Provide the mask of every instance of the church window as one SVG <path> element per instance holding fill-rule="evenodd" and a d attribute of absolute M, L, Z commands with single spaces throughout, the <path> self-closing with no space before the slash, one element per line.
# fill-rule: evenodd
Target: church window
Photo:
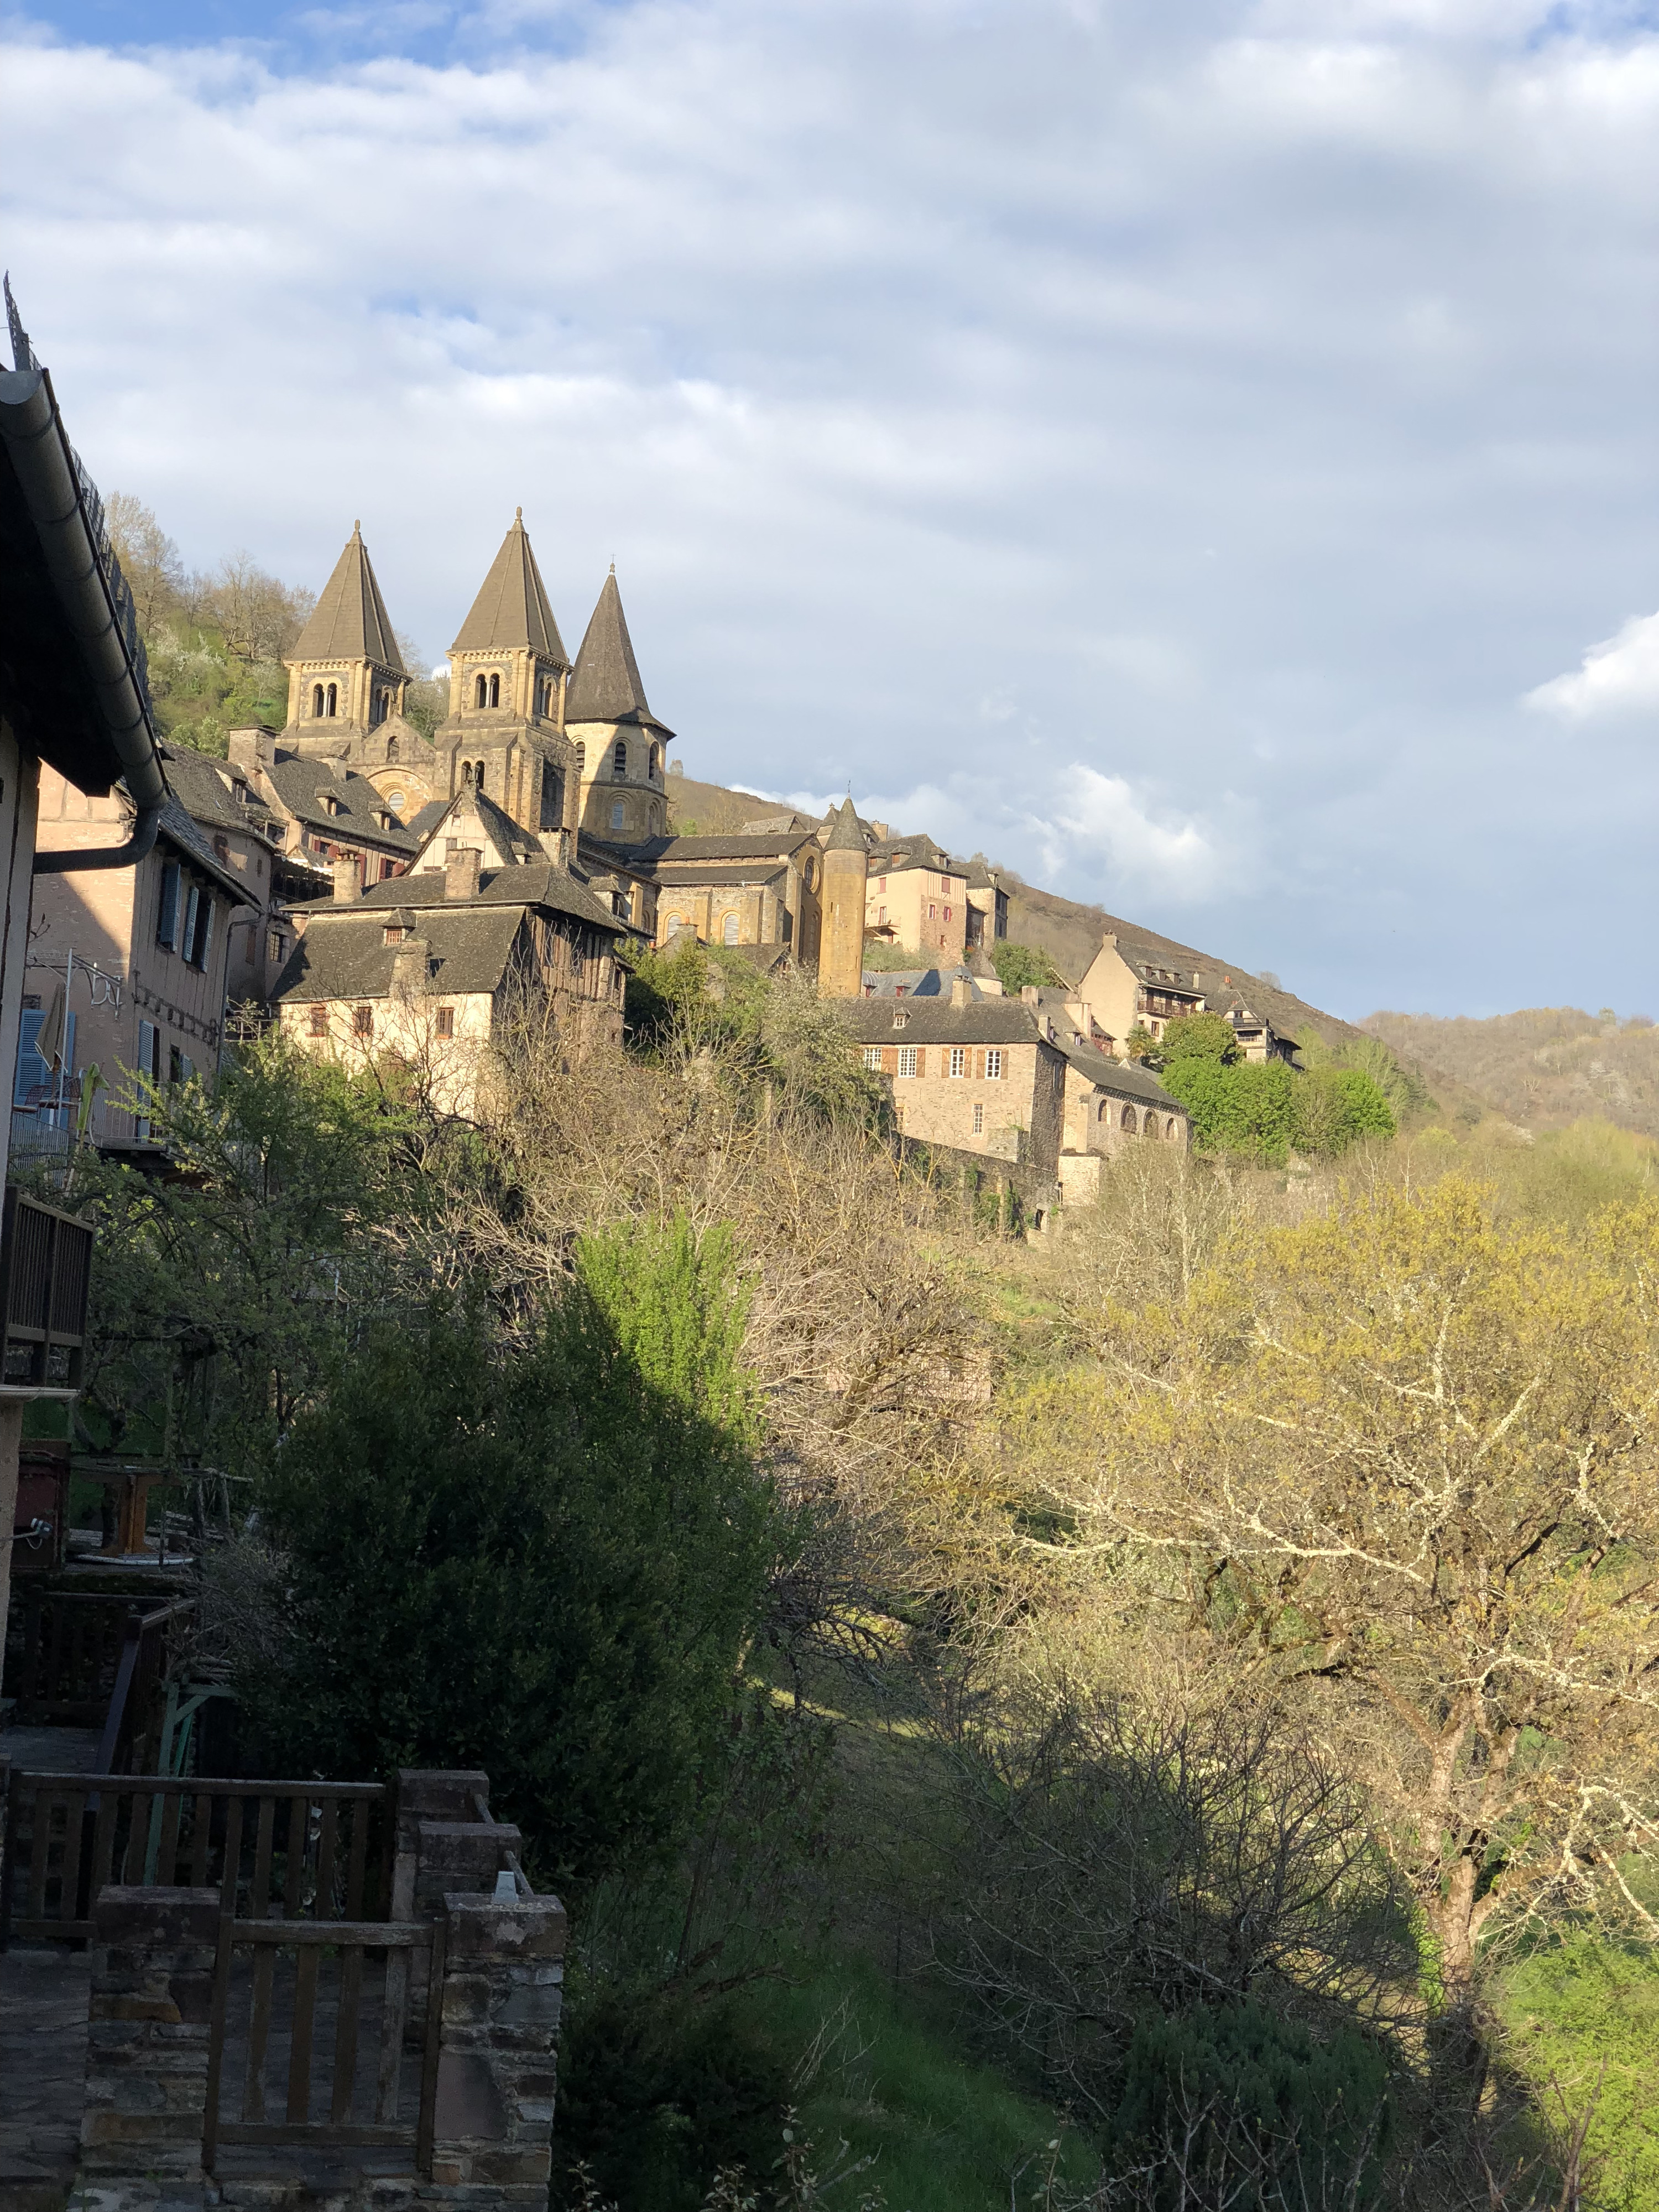
<path fill-rule="evenodd" d="M 736 945 L 738 941 L 738 918 L 735 913 L 728 913 L 724 919 L 722 926 L 722 940 L 725 945 L 730 946 Z"/>
<path fill-rule="evenodd" d="M 954 1079 L 966 1074 L 966 1048 L 962 1047 L 956 1047 L 950 1049 L 949 1073 Z"/>
<path fill-rule="evenodd" d="M 655 836 L 660 833 L 662 822 L 660 807 L 653 802 L 648 811 L 648 829 L 651 835 Z"/>
<path fill-rule="evenodd" d="M 1109 1102 L 1103 1100 L 1098 1107 L 1097 1119 L 1103 1121 L 1109 1118 Z"/>
<path fill-rule="evenodd" d="M 918 1048 L 912 1045 L 898 1048 L 897 1075 L 901 1078 L 915 1078 L 917 1073 Z"/>
<path fill-rule="evenodd" d="M 372 1006 L 360 1005 L 353 1009 L 353 1035 L 360 1038 L 372 1037 L 374 1027 L 374 1013 Z"/>
<path fill-rule="evenodd" d="M 993 1048 L 987 1052 L 986 1076 L 988 1079 L 999 1080 L 1002 1079 L 1002 1054 L 1000 1049 Z"/>
<path fill-rule="evenodd" d="M 398 739 L 394 733 L 387 738 L 386 758 L 389 763 L 396 762 L 398 757 Z"/>
<path fill-rule="evenodd" d="M 625 820 L 625 810 L 624 804 L 620 799 L 613 802 L 611 811 L 611 827 L 614 830 L 620 830 L 623 828 Z"/>
<path fill-rule="evenodd" d="M 1137 1127 L 1137 1116 L 1133 1107 L 1126 1105 L 1121 1111 L 1121 1126 L 1125 1133 L 1135 1133 Z"/>
<path fill-rule="evenodd" d="M 313 684 L 312 697 L 312 712 L 313 718 L 320 718 L 324 714 L 325 696 L 324 688 L 320 684 Z"/>
<path fill-rule="evenodd" d="M 619 738 L 616 743 L 613 750 L 612 764 L 613 775 L 618 778 L 624 777 L 627 772 L 628 757 L 626 741 Z"/>
<path fill-rule="evenodd" d="M 326 688 L 325 709 L 325 718 L 334 718 L 337 712 L 337 685 L 331 682 Z"/>
<path fill-rule="evenodd" d="M 677 913 L 668 915 L 661 933 L 665 938 L 670 936 L 684 926 L 683 916 Z"/>
<path fill-rule="evenodd" d="M 653 741 L 650 747 L 649 757 L 649 773 L 652 778 L 660 778 L 661 749 L 659 743 Z"/>
<path fill-rule="evenodd" d="M 480 672 L 476 678 L 475 690 L 475 707 L 479 709 L 486 708 L 488 702 L 488 690 L 487 678 Z"/>
<path fill-rule="evenodd" d="M 489 704 L 491 708 L 498 708 L 501 702 L 501 680 L 499 673 L 492 673 L 489 679 Z"/>
<path fill-rule="evenodd" d="M 435 1014 L 435 1035 L 442 1038 L 453 1038 L 454 1032 L 454 1009 L 451 1007 L 439 1007 Z"/>
<path fill-rule="evenodd" d="M 395 790 L 388 794 L 388 805 L 394 814 L 400 815 L 404 810 L 406 804 L 406 795 L 402 790 Z"/>
<path fill-rule="evenodd" d="M 983 1133 L 984 1120 L 984 1104 L 976 1103 L 973 1109 L 973 1134 Z"/>

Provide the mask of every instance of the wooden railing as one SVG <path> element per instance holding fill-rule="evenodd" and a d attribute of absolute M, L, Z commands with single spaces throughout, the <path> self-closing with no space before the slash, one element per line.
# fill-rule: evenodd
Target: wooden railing
<path fill-rule="evenodd" d="M 96 1727 L 104 1723 L 118 1670 L 128 1620 L 134 1609 L 131 1599 L 100 1594 L 64 1593 L 20 1584 L 14 1594 L 6 1687 L 17 1699 L 16 1720 L 20 1724 Z"/>
<path fill-rule="evenodd" d="M 216 1887 L 231 1910 L 258 1921 L 279 1908 L 285 1919 L 358 1920 L 386 1894 L 384 1785 L 17 1771 L 9 1777 L 4 1869 L 0 1874 L 0 1938 L 90 1940 L 92 1901 L 105 1885 Z"/>

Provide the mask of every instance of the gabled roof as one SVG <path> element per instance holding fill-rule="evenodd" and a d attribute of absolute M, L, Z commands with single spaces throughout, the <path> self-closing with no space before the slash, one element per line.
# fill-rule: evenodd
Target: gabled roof
<path fill-rule="evenodd" d="M 856 1039 L 863 1043 L 1008 1045 L 1043 1042 L 1031 1012 L 1020 1000 L 989 998 L 971 1000 L 965 1007 L 954 1006 L 947 998 L 848 1000 L 836 1003 Z M 898 1014 L 906 1017 L 902 1027 L 894 1026 Z"/>
<path fill-rule="evenodd" d="M 406 674 L 383 599 L 362 538 L 360 522 L 355 522 L 353 532 L 289 658 L 300 661 L 369 659 L 396 674 Z"/>
<path fill-rule="evenodd" d="M 634 723 L 651 726 L 672 735 L 650 711 L 629 635 L 613 567 L 605 581 L 580 647 L 567 692 L 566 723 Z"/>
<path fill-rule="evenodd" d="M 169 787 L 197 823 L 265 838 L 270 836 L 270 810 L 241 772 L 185 746 L 166 743 L 160 749 Z M 248 804 L 238 803 L 228 784 L 228 775 L 248 787 Z"/>
<path fill-rule="evenodd" d="M 529 647 L 535 653 L 568 666 L 568 659 L 522 519 L 520 507 L 452 647 L 452 652 Z"/>
<path fill-rule="evenodd" d="M 666 865 L 652 866 L 648 878 L 662 890 L 684 889 L 718 892 L 723 889 L 761 885 L 783 880 L 784 864 L 774 859 L 751 862 L 734 862 L 721 869 Z"/>
<path fill-rule="evenodd" d="M 1120 1097 L 1149 1103 L 1185 1116 L 1188 1109 L 1171 1096 L 1151 1073 L 1138 1063 L 1114 1060 L 1083 1042 L 1073 1034 L 1060 1033 L 1054 1042 L 1070 1064 L 1085 1079 L 1100 1089 Z"/>
<path fill-rule="evenodd" d="M 546 857 L 541 843 L 483 792 L 465 785 L 447 802 L 429 802 L 416 818 L 421 826 L 414 871 L 420 872 L 442 826 L 463 811 L 477 812 L 483 830 L 503 862 L 526 860 L 539 862 Z"/>
<path fill-rule="evenodd" d="M 280 753 L 265 774 L 288 813 L 307 826 L 404 854 L 414 854 L 417 842 L 410 831 L 399 826 L 385 798 L 368 778 L 335 761 Z M 381 812 L 392 814 L 392 828 L 382 827 L 375 817 Z M 332 797 L 340 809 L 334 812 L 325 802 Z"/>
<path fill-rule="evenodd" d="M 540 907 L 564 915 L 616 937 L 643 934 L 608 909 L 593 893 L 566 871 L 546 862 L 517 864 L 482 872 L 477 896 L 462 902 L 446 897 L 446 873 L 439 870 L 415 872 L 365 888 L 357 899 L 338 904 L 327 901 L 295 904 L 293 911 L 343 921 L 365 913 L 374 914 L 381 926 L 386 918 L 383 909 L 407 908 L 422 915 L 422 934 L 430 934 L 424 918 L 434 912 L 459 913 L 471 907 Z"/>
<path fill-rule="evenodd" d="M 384 942 L 387 917 L 383 912 L 363 913 L 359 901 L 331 915 L 326 907 L 317 908 L 281 973 L 272 994 L 276 1001 L 380 998 L 388 995 L 399 947 Z M 525 915 L 521 907 L 481 908 L 470 902 L 445 912 L 420 911 L 420 933 L 429 947 L 428 990 L 436 995 L 492 992 L 502 982 Z"/>
<path fill-rule="evenodd" d="M 983 994 L 971 969 L 964 965 L 951 969 L 947 974 L 937 969 L 902 971 L 866 970 L 863 980 L 866 994 L 875 998 L 890 1000 L 902 995 L 907 1000 L 950 998 L 951 981 L 959 974 L 969 981 L 973 999 L 998 994 Z"/>
<path fill-rule="evenodd" d="M 209 877 L 237 903 L 252 906 L 259 903 L 237 872 L 218 859 L 210 844 L 179 799 L 170 793 L 162 805 L 158 829 L 159 840 L 171 844 L 197 870 Z"/>
<path fill-rule="evenodd" d="M 701 864 L 788 858 L 815 842 L 813 830 L 810 830 L 766 836 L 748 834 L 656 837 L 624 849 L 635 865 Z"/>

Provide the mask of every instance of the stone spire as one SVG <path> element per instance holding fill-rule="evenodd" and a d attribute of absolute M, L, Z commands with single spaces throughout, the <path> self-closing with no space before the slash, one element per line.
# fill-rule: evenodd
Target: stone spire
<path fill-rule="evenodd" d="M 866 851 L 865 838 L 849 793 L 835 814 L 830 832 L 825 845 L 826 852 L 854 851 L 862 854 Z"/>
<path fill-rule="evenodd" d="M 407 677 L 392 629 L 362 535 L 360 521 L 355 521 L 352 533 L 294 648 L 289 663 L 368 662 L 398 679 Z"/>
<path fill-rule="evenodd" d="M 577 655 L 566 704 L 566 723 L 647 725 L 665 732 L 648 706 L 624 615 L 613 565 L 604 586 Z"/>
<path fill-rule="evenodd" d="M 523 520 L 520 507 L 452 647 L 452 653 L 524 650 L 564 670 L 569 664 Z"/>

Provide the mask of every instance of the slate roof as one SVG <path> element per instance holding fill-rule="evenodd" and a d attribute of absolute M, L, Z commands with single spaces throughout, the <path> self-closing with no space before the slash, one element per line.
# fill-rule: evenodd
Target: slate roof
<path fill-rule="evenodd" d="M 710 889 L 758 885 L 781 880 L 786 872 L 783 864 L 775 860 L 770 863 L 736 863 L 717 871 L 706 867 L 653 866 L 649 878 L 660 889 Z"/>
<path fill-rule="evenodd" d="M 757 860 L 790 855 L 814 841 L 811 828 L 802 831 L 767 836 L 749 834 L 658 837 L 623 848 L 635 862 L 686 862 Z"/>
<path fill-rule="evenodd" d="M 672 735 L 649 709 L 624 615 L 613 567 L 606 580 L 580 647 L 568 687 L 565 717 L 567 725 L 589 722 L 645 724 Z"/>
<path fill-rule="evenodd" d="M 169 793 L 160 816 L 158 836 L 171 843 L 195 868 L 219 885 L 238 903 L 254 906 L 259 903 L 238 872 L 216 858 L 208 840 L 177 796 Z"/>
<path fill-rule="evenodd" d="M 564 666 L 569 665 L 520 509 L 452 647 L 452 652 L 526 647 Z"/>
<path fill-rule="evenodd" d="M 445 819 L 468 806 L 475 810 L 501 849 L 515 858 L 540 863 L 546 856 L 539 841 L 482 791 L 464 788 L 448 800 L 429 802 L 418 814 L 417 858 L 422 858 Z M 416 824 L 410 825 L 410 836 L 416 836 Z"/>
<path fill-rule="evenodd" d="M 335 567 L 289 658 L 301 661 L 370 659 L 397 674 L 406 673 L 373 568 L 361 536 L 361 524 L 355 521 L 353 533 Z"/>
<path fill-rule="evenodd" d="M 1126 921 L 1104 915 L 1102 935 L 1115 935 L 1117 952 L 1139 975 L 1145 966 L 1170 969 L 1182 979 L 1174 988 L 1195 989 L 1224 1008 L 1235 994 L 1243 994 L 1251 1011 L 1267 1019 L 1279 1036 L 1292 1044 L 1305 1024 L 1357 1036 L 1352 1026 L 1308 1005 L 1279 987 L 1271 986 L 1240 967 Z M 1156 976 L 1149 987 L 1159 988 Z"/>
<path fill-rule="evenodd" d="M 859 1042 L 871 1043 L 1012 1045 L 1041 1042 L 1033 1013 L 1022 1001 L 987 997 L 958 1009 L 945 1000 L 860 1000 L 839 1002 L 839 1008 Z M 894 1017 L 900 1012 L 908 1017 L 902 1030 L 895 1028 Z"/>
<path fill-rule="evenodd" d="M 248 835 L 265 836 L 270 811 L 256 789 L 240 770 L 233 772 L 248 787 L 248 805 L 243 805 L 233 795 L 219 763 L 189 748 L 165 744 L 160 748 L 168 786 L 196 822 Z"/>
<path fill-rule="evenodd" d="M 958 974 L 968 977 L 975 1000 L 982 995 L 971 970 L 964 966 L 952 969 L 947 975 L 937 969 L 905 971 L 866 971 L 863 978 L 866 991 L 873 990 L 874 998 L 891 1000 L 897 996 L 901 988 L 906 1000 L 949 998 L 951 981 Z"/>
<path fill-rule="evenodd" d="M 901 872 L 909 867 L 965 875 L 966 865 L 954 860 L 949 854 L 926 835 L 877 841 L 871 848 L 871 873 Z"/>
<path fill-rule="evenodd" d="M 1054 1044 L 1080 1074 L 1100 1089 L 1125 1098 L 1146 1102 L 1185 1116 L 1188 1109 L 1174 1098 L 1149 1071 L 1136 1063 L 1113 1060 L 1072 1035 L 1058 1034 Z"/>
<path fill-rule="evenodd" d="M 855 850 L 863 853 L 866 848 L 864 836 L 849 794 L 836 811 L 824 849 L 828 851 Z"/>
<path fill-rule="evenodd" d="M 477 899 L 452 902 L 445 897 L 446 876 L 441 869 L 408 874 L 367 887 L 357 899 L 337 906 L 330 901 L 295 905 L 294 911 L 312 915 L 344 917 L 373 911 L 383 924 L 386 908 L 408 908 L 424 917 L 435 912 L 459 913 L 474 906 L 526 908 L 540 905 L 616 935 L 642 934 L 614 915 L 584 885 L 568 872 L 546 861 L 519 864 L 483 872 Z"/>
<path fill-rule="evenodd" d="M 337 836 L 361 840 L 412 856 L 421 842 L 406 827 L 382 828 L 375 818 L 377 813 L 391 811 L 385 798 L 368 778 L 332 761 L 280 754 L 266 773 L 284 807 L 298 821 Z M 327 794 L 341 801 L 342 811 L 333 814 L 324 803 Z"/>
<path fill-rule="evenodd" d="M 386 914 L 361 912 L 366 899 L 331 915 L 326 908 L 318 908 L 284 966 L 271 994 L 277 1002 L 382 998 L 389 994 L 398 946 L 385 944 Z M 428 989 L 438 994 L 488 993 L 500 986 L 525 917 L 525 908 L 518 906 L 483 907 L 469 901 L 446 913 L 422 909 L 418 933 L 429 946 Z"/>

